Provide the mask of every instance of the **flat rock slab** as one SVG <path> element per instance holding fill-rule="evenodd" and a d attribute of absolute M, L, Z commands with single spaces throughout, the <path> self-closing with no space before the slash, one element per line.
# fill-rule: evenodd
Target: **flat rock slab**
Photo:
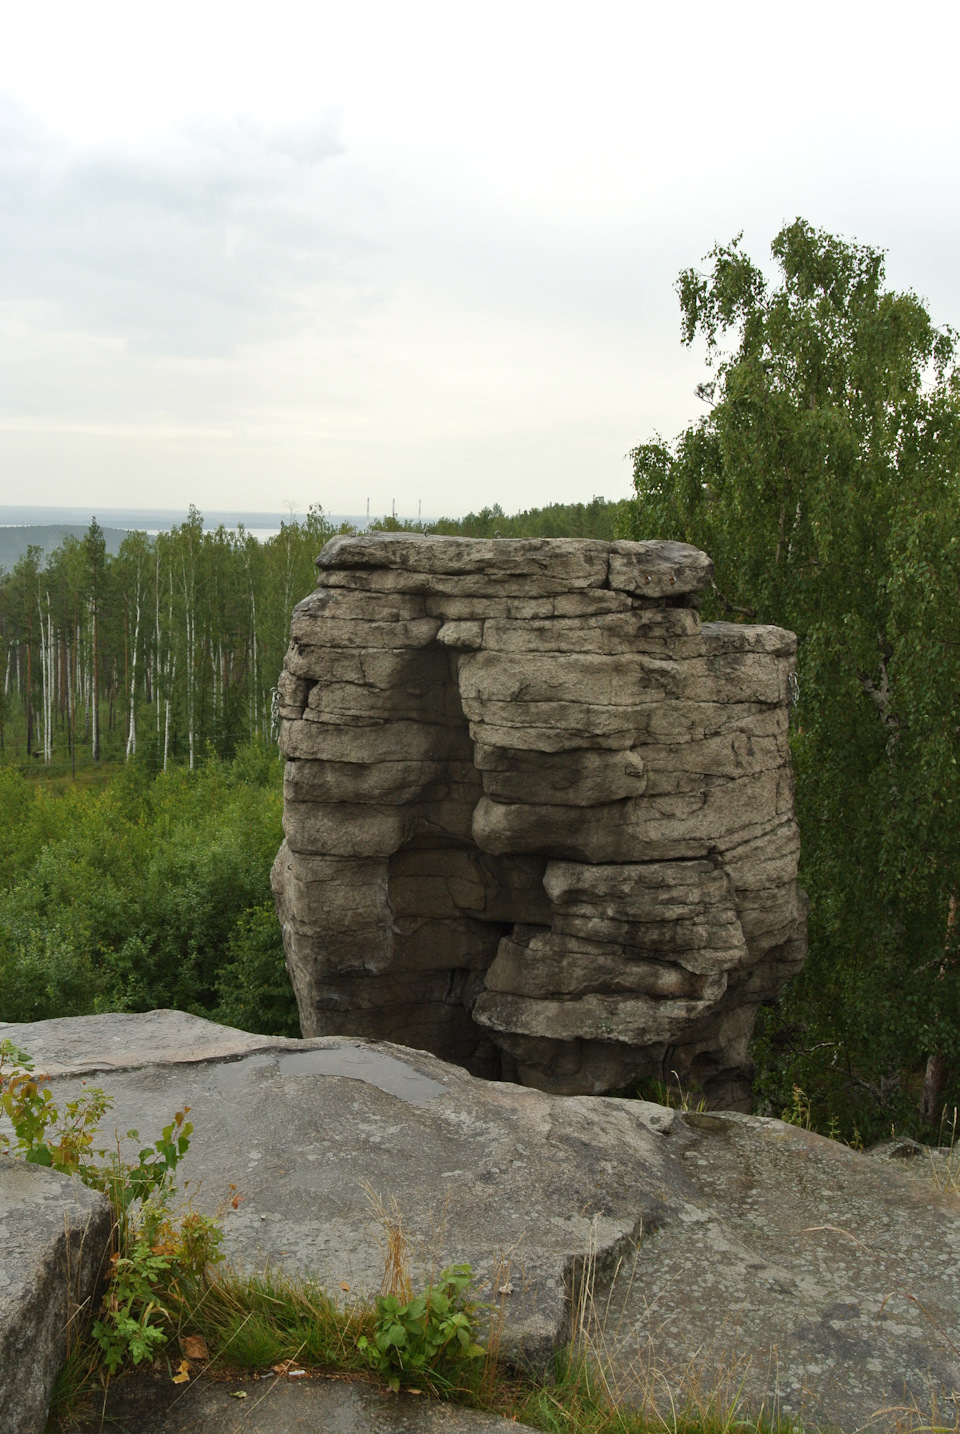
<path fill-rule="evenodd" d="M 677 1145 L 694 1197 L 645 1239 L 612 1281 L 601 1281 L 597 1294 L 622 1395 L 628 1401 L 662 1398 L 662 1389 L 688 1390 L 696 1403 L 764 1405 L 770 1416 L 787 1415 L 811 1427 L 826 1425 L 854 1428 L 955 1424 L 960 1405 L 960 1202 L 928 1181 L 807 1131 L 777 1121 L 729 1113 L 683 1117 L 696 1138 Z"/>
<path fill-rule="evenodd" d="M 501 1434 L 518 1429 L 515 1423 L 427 1398 L 390 1391 L 367 1383 L 337 1379 L 309 1379 L 295 1382 L 272 1378 L 254 1381 L 200 1379 L 183 1388 L 148 1370 L 118 1381 L 111 1387 L 104 1413 L 68 1426 L 69 1434 L 106 1434 L 122 1430 L 124 1434 Z"/>
<path fill-rule="evenodd" d="M 483 1082 L 427 1054 L 383 1043 L 327 1038 L 297 1041 L 251 1037 L 178 1012 L 154 1012 L 145 1017 L 106 1015 L 0 1027 L 51 1076 L 54 1093 L 63 1100 L 99 1084 L 114 1098 L 109 1129 L 140 1131 L 130 1150 L 155 1137 L 176 1111 L 189 1107 L 195 1133 L 179 1171 L 199 1208 L 212 1209 L 237 1192 L 240 1208 L 226 1207 L 224 1248 L 231 1263 L 251 1271 L 273 1263 L 293 1272 L 315 1274 L 333 1291 L 348 1285 L 352 1295 L 375 1293 L 384 1277 L 384 1215 L 400 1214 L 410 1245 L 415 1278 L 425 1280 L 451 1262 L 471 1263 L 484 1299 L 510 1284 L 505 1323 L 506 1342 L 532 1361 L 544 1364 L 564 1337 L 568 1318 L 566 1290 L 572 1266 L 596 1242 L 602 1259 L 620 1254 L 662 1206 L 655 1190 L 670 1183 L 671 1162 L 662 1136 L 642 1119 L 646 1109 L 654 1126 L 664 1117 L 659 1107 L 582 1098 L 564 1100 L 509 1084 Z M 137 1058 L 137 1020 L 144 1021 L 144 1055 Z"/>
<path fill-rule="evenodd" d="M 375 1291 L 382 1275 L 381 1229 L 370 1193 L 402 1216 L 421 1277 L 453 1261 L 469 1260 L 480 1275 L 481 1298 L 506 1286 L 507 1333 L 514 1350 L 541 1365 L 570 1332 L 570 1293 L 597 1250 L 596 1308 L 613 1385 L 625 1401 L 724 1402 L 842 1428 L 893 1427 L 911 1407 L 929 1419 L 933 1400 L 946 1420 L 960 1387 L 960 1202 L 909 1173 L 778 1121 L 734 1115 L 680 1114 L 636 1101 L 554 1096 L 505 1083 L 487 1083 L 419 1051 L 339 1037 L 290 1042 L 250 1037 L 172 1011 L 143 1016 L 102 1016 L 0 1028 L 54 1072 L 56 1093 L 74 1094 L 83 1078 L 109 1089 L 119 1131 L 136 1124 L 145 1139 L 186 1104 L 197 1127 L 181 1172 L 201 1186 L 196 1203 L 210 1209 L 233 1182 L 244 1199 L 226 1215 L 227 1249 L 234 1263 L 253 1269 L 271 1260 L 292 1271 L 315 1271 L 330 1289 L 349 1283 L 351 1296 Z M 142 1020 L 150 1044 L 138 1062 L 136 1023 Z M 98 1051 L 110 1050 L 109 1076 Z"/>
<path fill-rule="evenodd" d="M 66 1357 L 68 1341 L 94 1300 L 108 1251 L 112 1223 L 107 1199 L 64 1176 L 0 1154 L 0 1429 L 3 1434 L 43 1434 L 53 1385 Z"/>

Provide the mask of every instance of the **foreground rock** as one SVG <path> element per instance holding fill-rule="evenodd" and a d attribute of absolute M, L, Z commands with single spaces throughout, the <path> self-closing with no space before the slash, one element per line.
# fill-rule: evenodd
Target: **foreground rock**
<path fill-rule="evenodd" d="M 52 1171 L 5 1156 L 0 1156 L 0 1429 L 5 1434 L 43 1434 L 54 1382 L 64 1362 L 70 1342 L 77 1337 L 80 1324 L 89 1314 L 106 1262 L 111 1230 L 110 1208 L 105 1198 Z"/>
<path fill-rule="evenodd" d="M 198 1201 L 211 1208 L 232 1181 L 244 1199 L 225 1219 L 229 1255 L 247 1269 L 272 1261 L 292 1271 L 315 1270 L 332 1290 L 375 1291 L 382 1273 L 381 1231 L 369 1192 L 404 1219 L 421 1276 L 453 1260 L 469 1260 L 480 1275 L 480 1294 L 506 1303 L 508 1347 L 541 1367 L 571 1329 L 570 1293 L 597 1256 L 594 1297 L 613 1386 L 625 1401 L 733 1403 L 848 1430 L 909 1424 L 905 1409 L 952 1424 L 960 1370 L 960 1202 L 895 1168 L 793 1127 L 740 1115 L 682 1115 L 638 1102 L 582 1097 L 565 1099 L 503 1083 L 489 1084 L 427 1054 L 379 1043 L 330 1039 L 283 1041 L 233 1032 L 172 1011 L 144 1016 L 103 1016 L 1 1028 L 48 1068 L 58 1094 L 74 1093 L 84 1077 L 114 1094 L 116 1127 L 150 1130 L 188 1103 L 197 1129 L 181 1173 L 202 1185 Z"/>
<path fill-rule="evenodd" d="M 623 1400 L 662 1402 L 664 1389 L 689 1392 L 696 1403 L 741 1404 L 801 1421 L 808 1427 L 955 1428 L 960 1410 L 960 1200 L 918 1177 L 814 1134 L 782 1123 L 733 1114 L 684 1116 L 688 1131 L 678 1157 L 688 1181 L 684 1205 L 645 1239 L 613 1280 L 600 1279 L 596 1304 L 603 1309 Z"/>
<path fill-rule="evenodd" d="M 409 1394 L 396 1395 L 384 1388 L 357 1381 L 314 1379 L 292 1381 L 271 1377 L 258 1381 L 198 1377 L 185 1387 L 172 1385 L 169 1378 L 145 1370 L 111 1385 L 104 1414 L 72 1424 L 65 1434 L 100 1434 L 103 1428 L 124 1430 L 128 1434 L 320 1434 L 470 1434 L 516 1434 L 516 1423 Z"/>
<path fill-rule="evenodd" d="M 698 1082 L 713 1102 L 733 1106 L 749 1101 L 748 1043 L 757 1011 L 803 963 L 805 934 L 787 733 L 788 687 L 797 643 L 780 628 L 699 623 L 698 594 L 712 579 L 711 560 L 688 544 L 570 540 L 479 540 L 382 535 L 331 540 L 318 558 L 319 587 L 295 609 L 280 691 L 281 747 L 286 756 L 284 842 L 274 868 L 274 888 L 303 1029 L 309 1035 L 347 1034 L 397 1040 L 464 1064 L 473 1072 L 563 1093 L 600 1093 L 648 1076 Z"/>
<path fill-rule="evenodd" d="M 206 1208 L 215 1208 L 234 1185 L 242 1201 L 225 1215 L 227 1256 L 249 1270 L 268 1262 L 318 1274 L 328 1287 L 367 1295 L 377 1290 L 384 1272 L 382 1216 L 399 1211 L 421 1279 L 455 1261 L 470 1261 L 487 1296 L 505 1283 L 515 1287 L 507 1302 L 507 1337 L 527 1358 L 544 1363 L 565 1336 L 568 1315 L 565 1292 L 571 1266 L 597 1237 L 606 1255 L 627 1249 L 642 1223 L 661 1209 L 657 1189 L 672 1177 L 662 1137 L 639 1117 L 646 1108 L 655 1124 L 663 1118 L 660 1107 L 553 1097 L 508 1084 L 482 1082 L 430 1055 L 384 1044 L 327 1039 L 300 1041 L 248 1036 L 174 1011 L 142 1016 L 112 1015 L 0 1027 L 52 1077 L 52 1091 L 62 1099 L 98 1084 L 115 1098 L 111 1119 L 121 1133 L 135 1127 L 145 1141 L 187 1105 L 196 1131 L 179 1171 Z"/>

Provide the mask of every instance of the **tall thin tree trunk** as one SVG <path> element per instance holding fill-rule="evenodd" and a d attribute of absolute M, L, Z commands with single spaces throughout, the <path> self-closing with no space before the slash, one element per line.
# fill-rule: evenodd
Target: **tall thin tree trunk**
<path fill-rule="evenodd" d="M 76 770 L 76 718 L 77 632 L 75 626 L 73 647 L 68 649 L 68 741 L 71 760 L 72 776 L 75 780 Z"/>
<path fill-rule="evenodd" d="M 136 754 L 136 706 L 135 701 L 136 675 L 140 619 L 140 584 L 138 575 L 135 604 L 135 623 L 130 668 L 128 731 L 126 755 L 127 759 Z"/>
<path fill-rule="evenodd" d="M 165 702 L 164 738 L 163 747 L 163 771 L 166 772 L 168 767 L 169 747 L 171 707 L 170 699 L 168 697 Z"/>
<path fill-rule="evenodd" d="M 32 645 L 28 639 L 27 646 L 26 685 L 26 755 L 30 757 L 32 750 L 33 718 L 31 695 L 32 665 Z"/>
<path fill-rule="evenodd" d="M 951 1074 L 946 1058 L 935 1049 L 928 1054 L 919 1111 L 920 1118 L 923 1124 L 929 1127 L 935 1127 L 943 1115 L 944 1096 Z M 957 963 L 956 945 L 958 916 L 958 896 L 954 893 L 950 895 L 944 953 L 937 980 L 944 980 L 948 967 Z"/>
<path fill-rule="evenodd" d="M 99 699 L 99 676 L 98 615 L 96 601 L 93 607 L 93 642 L 91 695 L 92 749 L 92 757 L 95 763 L 100 761 L 100 722 Z"/>
<path fill-rule="evenodd" d="M 920 1105 L 920 1119 L 926 1127 L 935 1127 L 943 1112 L 944 1096 L 949 1076 L 949 1069 L 945 1059 L 941 1054 L 931 1053 L 928 1057 L 925 1070 L 924 1082 Z"/>

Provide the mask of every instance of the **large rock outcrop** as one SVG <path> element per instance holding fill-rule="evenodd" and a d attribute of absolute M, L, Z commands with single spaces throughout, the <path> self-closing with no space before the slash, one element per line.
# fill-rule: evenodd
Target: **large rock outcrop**
<path fill-rule="evenodd" d="M 122 1137 L 131 1126 L 147 1137 L 187 1103 L 195 1129 L 179 1172 L 200 1209 L 213 1210 L 232 1184 L 243 1198 L 223 1212 L 226 1256 L 235 1268 L 256 1271 L 276 1265 L 294 1276 L 313 1273 L 334 1293 L 371 1298 L 385 1268 L 370 1192 L 401 1219 L 410 1242 L 414 1285 L 454 1260 L 472 1263 L 479 1297 L 503 1308 L 503 1349 L 543 1369 L 581 1321 L 569 1298 L 593 1270 L 598 1284 L 583 1320 L 604 1366 L 605 1385 L 625 1404 L 688 1412 L 716 1426 L 784 1416 L 808 1429 L 955 1429 L 960 1410 L 960 1200 L 914 1175 L 802 1129 L 736 1113 L 685 1114 L 635 1100 L 560 1096 L 479 1079 L 424 1052 L 355 1039 L 286 1040 L 231 1031 L 181 1012 L 74 1017 L 0 1029 L 33 1056 L 60 1104 L 96 1084 L 115 1099 L 105 1137 L 116 1127 L 123 1157 L 135 1160 L 138 1144 Z M 0 1223 L 0 1282 L 15 1265 L 21 1230 L 42 1231 L 34 1206 Z M 201 1380 L 192 1380 L 176 1410 L 194 1409 L 194 1419 L 159 1426 L 174 1431 L 218 1429 Z M 27 1338 L 0 1370 L 0 1392 L 26 1382 L 41 1353 Z M 59 1315 L 37 1331 L 48 1347 L 63 1327 Z M 302 1409 L 303 1427 L 324 1427 L 321 1412 Z M 63 1213 L 58 1202 L 44 1227 L 54 1237 Z"/>
<path fill-rule="evenodd" d="M 687 544 L 577 540 L 482 540 L 379 534 L 331 541 L 318 557 L 319 586 L 295 608 L 280 690 L 281 748 L 286 757 L 283 845 L 274 867 L 274 887 L 304 1035 L 352 1034 L 400 1041 L 465 1065 L 476 1074 L 503 1077 L 559 1093 L 598 1093 L 650 1075 L 697 1081 L 716 1104 L 741 1105 L 748 1096 L 748 1045 L 758 1008 L 802 965 L 805 915 L 796 883 L 798 845 L 787 731 L 795 637 L 777 628 L 699 622 L 698 594 L 712 577 L 711 560 Z"/>

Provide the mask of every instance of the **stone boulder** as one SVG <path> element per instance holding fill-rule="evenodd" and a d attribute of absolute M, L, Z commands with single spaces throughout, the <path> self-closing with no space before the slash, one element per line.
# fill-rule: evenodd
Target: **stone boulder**
<path fill-rule="evenodd" d="M 53 1386 L 71 1345 L 92 1312 L 106 1266 L 112 1226 L 110 1207 L 105 1197 L 56 1172 L 0 1154 L 0 1429 L 5 1434 L 42 1434 L 46 1424 Z"/>
<path fill-rule="evenodd" d="M 334 538 L 319 555 L 319 587 L 294 610 L 280 693 L 280 745 L 286 757 L 283 844 L 273 870 L 274 891 L 304 1035 L 361 1035 L 423 1048 L 478 1073 L 567 1094 L 604 1092 L 649 1076 L 698 1083 L 714 1104 L 746 1106 L 751 1072 L 747 1049 L 757 1010 L 802 966 L 806 909 L 796 883 L 798 844 L 786 727 L 796 639 L 778 628 L 700 622 L 697 596 L 713 575 L 710 559 L 688 544 L 578 540 L 471 540 L 403 534 Z"/>
<path fill-rule="evenodd" d="M 115 1098 L 112 1121 L 121 1132 L 134 1124 L 144 1137 L 186 1104 L 196 1128 L 180 1171 L 201 1207 L 213 1209 L 232 1182 L 242 1199 L 225 1213 L 226 1252 L 242 1268 L 261 1271 L 266 1261 L 295 1273 L 315 1272 L 334 1293 L 349 1283 L 349 1297 L 376 1293 L 383 1271 L 383 1232 L 370 1193 L 402 1220 L 411 1244 L 415 1281 L 455 1260 L 470 1260 L 478 1276 L 478 1294 L 504 1306 L 506 1350 L 544 1369 L 575 1326 L 586 1328 L 622 1403 L 670 1408 L 716 1403 L 721 1422 L 734 1403 L 746 1420 L 763 1410 L 817 1427 L 904 1429 L 918 1424 L 954 1427 L 960 1387 L 960 1200 L 907 1172 L 775 1119 L 685 1112 L 618 1098 L 560 1097 L 504 1082 L 485 1082 L 426 1053 L 378 1042 L 325 1038 L 296 1041 L 238 1033 L 174 1011 L 57 1020 L 0 1029 L 30 1051 L 62 1099 L 95 1082 Z M 0 1365 L 8 1387 L 24 1382 L 40 1355 L 29 1340 Z M 0 1273 L 12 1268 L 7 1242 L 37 1219 L 28 1206 L 19 1226 L 0 1222 Z M 45 1228 L 62 1227 L 62 1205 L 55 1206 Z M 577 1290 L 588 1296 L 574 1321 Z"/>

